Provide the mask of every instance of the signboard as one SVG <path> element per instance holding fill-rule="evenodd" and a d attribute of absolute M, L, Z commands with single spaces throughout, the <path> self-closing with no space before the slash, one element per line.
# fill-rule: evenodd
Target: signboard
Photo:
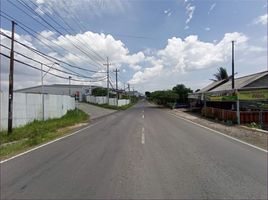
<path fill-rule="evenodd" d="M 239 91 L 239 100 L 268 100 L 268 91 L 267 89 L 265 90 L 260 90 L 244 91 Z"/>
<path fill-rule="evenodd" d="M 205 97 L 206 101 L 223 102 L 233 102 L 237 101 L 237 97 L 239 100 L 248 101 L 261 101 L 265 100 L 268 101 L 268 89 L 264 89 L 260 90 L 254 90 L 244 91 L 240 91 L 237 93 L 232 91 L 226 92 L 222 92 L 209 94 L 205 94 Z"/>
<path fill-rule="evenodd" d="M 235 102 L 237 99 L 237 94 L 233 92 L 226 92 L 222 93 L 218 93 L 210 94 L 206 94 L 205 97 L 206 101 L 210 101 L 223 102 Z"/>

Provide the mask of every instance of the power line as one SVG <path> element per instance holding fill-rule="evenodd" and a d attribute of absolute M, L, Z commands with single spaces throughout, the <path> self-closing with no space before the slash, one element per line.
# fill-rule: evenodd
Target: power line
<path fill-rule="evenodd" d="M 45 72 L 53 76 L 63 79 L 68 80 L 69 78 L 55 74 L 54 73 L 39 69 L 39 68 L 29 64 L 17 59 L 14 59 L 14 61 L 15 61 L 22 64 L 37 70 Z M 98 82 L 102 81 L 106 79 L 106 77 L 102 78 L 104 79 L 94 80 L 84 80 L 72 79 L 72 81 L 83 82 Z M 10 59 L 10 56 L 7 55 L 1 52 L 0 51 L 0 55 L 1 55 L 5 57 Z"/>
<path fill-rule="evenodd" d="M 64 55 L 60 53 L 55 49 L 50 46 L 43 41 L 41 40 L 33 34 L 28 31 L 19 24 L 21 24 L 28 29 L 36 34 L 40 34 L 39 33 L 27 26 L 21 22 L 17 20 L 14 19 L 14 18 L 2 11 L 1 11 L 0 16 L 1 16 L 7 20 L 14 21 L 16 22 L 19 27 L 30 35 L 35 38 L 41 43 L 53 51 L 57 52 L 60 56 L 64 57 Z M 41 37 L 45 39 L 46 40 L 47 40 L 60 48 L 66 51 L 69 51 L 63 47 L 59 45 L 53 41 L 48 40 L 48 39 L 41 35 L 38 35 Z M 91 65 L 95 66 L 96 67 L 100 67 L 96 65 L 91 63 Z M 92 72 L 95 70 L 91 70 Z M 2 12 L 4 15 L 1 14 Z M 7 16 L 4 16 L 5 15 Z"/>
<path fill-rule="evenodd" d="M 106 73 L 106 72 L 91 70 L 79 67 L 68 63 L 64 61 L 51 56 L 44 53 L 27 45 L 16 40 L 13 40 L 22 46 L 32 51 L 45 58 L 50 58 L 56 61 L 67 65 L 71 67 L 86 71 L 96 73 Z M 8 38 L 9 39 L 11 39 L 11 37 L 1 31 L 0 30 L 0 35 L 2 35 Z"/>
<path fill-rule="evenodd" d="M 58 18 L 60 18 L 67 27 L 75 33 L 75 31 L 62 17 L 52 6 L 51 8 L 52 10 Z M 92 52 L 99 58 L 101 59 L 99 60 L 105 60 L 102 56 L 92 49 L 93 48 L 88 47 L 88 49 Z M 47 16 L 57 24 L 61 27 L 64 28 L 67 33 L 68 33 L 70 32 L 66 30 L 68 29 L 66 29 L 59 24 L 45 12 L 46 17 Z M 38 8 L 38 5 L 37 4 L 30 0 L 29 1 L 33 4 Z M 82 38 L 81 38 L 84 43 L 86 43 L 86 41 Z M 75 24 L 78 24 L 76 23 L 80 20 L 78 19 L 77 19 Z M 70 14 L 69 16 L 71 16 Z"/>
<path fill-rule="evenodd" d="M 37 60 L 29 57 L 19 52 L 15 51 L 12 51 L 17 54 L 34 62 L 36 62 L 40 64 L 43 64 L 45 66 L 58 71 L 66 74 L 76 76 L 78 77 L 91 79 L 96 78 L 103 78 L 107 76 L 97 77 L 90 77 L 82 75 L 76 72 L 72 71 L 72 73 L 68 72 L 67 72 L 63 70 L 58 69 L 51 66 L 48 66 L 48 65 Z M 1 46 L 7 49 L 11 50 L 10 48 L 4 45 L 0 44 L 0 46 Z M 63 66 L 59 65 L 60 66 L 62 66 L 60 67 L 67 69 Z M 67 70 L 69 70 L 68 68 Z"/>
<path fill-rule="evenodd" d="M 37 16 L 49 26 L 54 30 L 60 35 L 65 35 L 62 32 L 57 29 L 43 17 L 38 13 L 31 7 L 28 5 L 22 0 L 18 0 L 18 4 L 19 3 L 31 12 Z M 94 62 L 100 65 L 101 64 L 95 61 L 95 60 L 90 57 L 93 55 L 89 55 L 88 52 L 87 52 L 83 49 L 74 43 L 72 42 L 73 41 L 67 38 L 65 36 L 64 39 L 68 40 L 74 47 L 84 54 L 90 59 Z M 78 39 L 74 37 L 74 39 L 78 41 L 79 43 L 79 40 Z M 64 31 L 68 32 L 70 34 L 67 30 Z"/>

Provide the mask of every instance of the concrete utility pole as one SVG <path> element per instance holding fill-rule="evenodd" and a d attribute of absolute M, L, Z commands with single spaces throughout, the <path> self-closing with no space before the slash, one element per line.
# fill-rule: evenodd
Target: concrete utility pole
<path fill-rule="evenodd" d="M 8 113 L 8 133 L 9 135 L 12 131 L 12 127 L 13 111 L 13 84 L 14 66 L 14 42 L 15 24 L 16 24 L 13 20 L 12 23 L 12 31 L 11 44 L 10 61 L 10 65 L 9 82 L 9 96 Z"/>
<path fill-rule="evenodd" d="M 47 70 L 45 74 L 43 74 L 44 70 L 43 69 L 43 65 L 41 62 L 41 82 L 42 98 L 42 119 L 44 122 L 45 118 L 45 112 L 44 97 L 44 87 L 43 80 L 44 78 L 52 67 L 53 67 L 54 64 L 59 64 L 57 63 L 52 63 L 52 64 L 48 70 Z M 46 66 L 48 65 L 47 63 Z"/>
<path fill-rule="evenodd" d="M 232 89 L 236 88 L 235 87 L 234 80 L 234 41 L 232 41 Z"/>
<path fill-rule="evenodd" d="M 116 87 L 117 101 L 117 106 L 118 104 L 119 95 L 118 88 L 118 73 L 119 71 L 116 67 L 116 70 L 114 71 L 116 74 Z"/>
<path fill-rule="evenodd" d="M 71 96 L 71 87 L 70 89 L 71 85 L 70 87 L 71 83 L 71 78 L 73 77 L 69 76 L 68 79 L 69 77 L 69 96 Z"/>
<path fill-rule="evenodd" d="M 106 64 L 102 64 L 107 67 L 107 104 L 109 104 L 109 70 L 110 62 L 109 64 L 109 59 L 107 56 L 107 63 Z"/>

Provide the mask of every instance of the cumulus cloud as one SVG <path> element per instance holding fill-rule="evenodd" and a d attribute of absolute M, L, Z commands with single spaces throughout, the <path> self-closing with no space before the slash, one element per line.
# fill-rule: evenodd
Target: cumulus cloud
<path fill-rule="evenodd" d="M 226 33 L 222 39 L 222 40 L 217 43 L 212 43 L 200 41 L 197 35 L 191 35 L 183 39 L 175 37 L 169 39 L 165 48 L 156 52 L 158 54 L 145 60 L 150 63 L 150 67 L 145 68 L 142 70 L 135 73 L 129 83 L 136 84 L 148 82 L 152 82 L 152 78 L 168 76 L 173 73 L 186 73 L 190 71 L 194 71 L 213 67 L 218 66 L 226 62 L 230 58 L 231 46 L 231 41 L 234 40 L 237 46 L 237 50 L 243 50 L 247 48 L 248 37 L 241 33 L 236 32 L 232 33 Z"/>
<path fill-rule="evenodd" d="M 87 31 L 89 32 L 73 35 L 58 36 L 52 32 L 44 30 L 45 31 L 40 32 L 37 40 L 27 35 L 25 36 L 16 34 L 15 38 L 25 44 L 39 50 L 45 52 L 49 55 L 57 58 L 71 64 L 85 68 L 95 70 L 106 70 L 106 66 L 102 65 L 106 62 L 106 57 L 108 57 L 112 63 L 110 69 L 119 68 L 124 65 L 135 71 L 141 70 L 141 65 L 140 64 L 145 58 L 144 52 L 138 52 L 131 55 L 129 51 L 125 46 L 124 43 L 119 40 L 115 40 L 112 35 L 99 34 Z M 26 84 L 25 80 L 34 80 L 30 83 L 31 85 L 34 81 L 37 85 L 40 72 L 33 70 L 34 74 L 25 74 L 25 76 L 20 78 L 20 80 L 16 79 L 16 88 L 27 87 L 30 85 Z M 29 57 L 44 63 L 48 63 L 48 60 L 17 44 L 16 43 L 15 50 Z M 1 74 L 4 76 L 2 80 L 7 80 L 8 74 L 8 64 L 7 59 L 2 58 L 7 62 L 2 62 Z M 29 64 L 39 67 L 41 65 L 20 56 L 16 55 L 21 60 Z M 1 37 L 1 43 L 10 46 L 10 42 L 6 37 Z M 48 77 L 48 79 L 52 83 L 65 82 L 56 78 Z M 24 67 L 28 73 L 29 68 L 17 63 L 16 64 L 16 68 L 21 69 Z M 60 75 L 68 76 L 52 69 L 50 72 Z M 84 74 L 80 70 L 75 72 L 88 76 L 92 76 L 92 74 Z M 5 30 L 1 30 L 9 36 L 10 32 Z M 52 49 L 47 49 L 44 43 L 52 47 Z M 56 66 L 61 70 L 63 66 Z M 2 85 L 6 89 L 8 85 Z M 103 76 L 103 74 L 98 74 L 98 76 Z M 5 70 L 6 74 L 2 74 Z M 17 71 L 21 76 L 21 72 Z M 43 41 L 40 44 L 39 40 Z M 6 54 L 10 54 L 7 51 Z M 64 66 L 66 67 L 71 68 L 68 66 Z"/>

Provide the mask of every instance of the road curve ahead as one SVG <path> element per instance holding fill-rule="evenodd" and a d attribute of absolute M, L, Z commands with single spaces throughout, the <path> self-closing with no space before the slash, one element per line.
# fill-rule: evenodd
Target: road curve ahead
<path fill-rule="evenodd" d="M 1 164 L 1 199 L 142 199 L 267 199 L 267 154 L 259 150 L 197 126 L 168 114 L 166 110 L 158 108 L 143 101 L 127 111 L 119 112 L 95 122 L 92 126 L 76 134 Z"/>

